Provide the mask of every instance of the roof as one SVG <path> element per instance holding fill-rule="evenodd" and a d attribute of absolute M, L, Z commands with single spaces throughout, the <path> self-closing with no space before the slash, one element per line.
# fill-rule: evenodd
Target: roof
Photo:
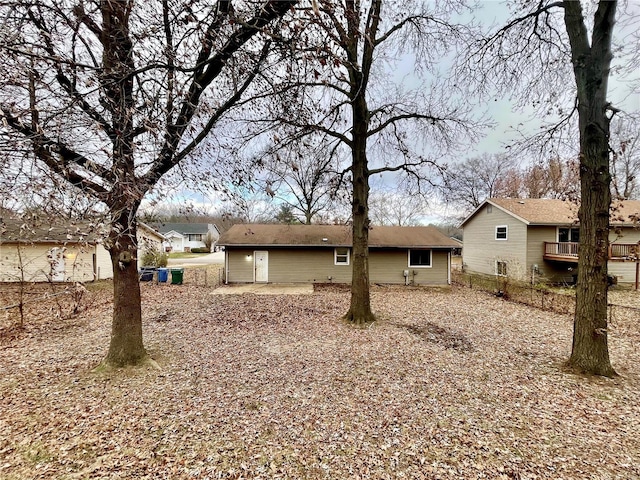
<path fill-rule="evenodd" d="M 171 231 L 183 234 L 205 234 L 209 232 L 209 225 L 213 225 L 214 229 L 218 229 L 215 225 L 207 223 L 159 223 L 154 225 L 155 228 L 162 233 L 167 233 Z"/>
<path fill-rule="evenodd" d="M 67 220 L 58 218 L 52 219 L 40 219 L 36 222 L 22 219 L 10 218 L 1 218 L 0 223 L 0 243 L 16 242 L 37 243 L 72 243 L 83 242 L 92 244 L 99 243 L 106 237 L 109 227 L 105 223 L 98 222 Z M 138 221 L 138 228 L 149 231 L 161 238 L 166 239 L 163 235 L 143 222 Z"/>
<path fill-rule="evenodd" d="M 331 247 L 352 245 L 352 227 L 343 225 L 297 225 L 275 224 L 239 224 L 233 226 L 219 238 L 218 245 L 229 246 L 245 246 L 249 247 L 262 246 L 326 246 Z M 369 232 L 369 247 L 418 248 L 438 248 L 449 249 L 458 247 L 457 243 L 433 227 L 416 227 L 372 226 Z"/>
<path fill-rule="evenodd" d="M 578 212 L 579 206 L 574 202 L 556 199 L 526 199 L 504 198 L 492 198 L 484 202 L 462 222 L 462 226 L 477 214 L 485 205 L 489 204 L 513 216 L 528 225 L 569 225 L 578 223 Z M 611 225 L 637 225 L 640 220 L 640 200 L 626 200 L 613 203 L 611 211 Z"/>
<path fill-rule="evenodd" d="M 65 221 L 58 219 L 33 221 L 18 219 L 3 219 L 0 223 L 0 241 L 4 243 L 13 242 L 44 243 L 74 243 L 79 242 L 96 243 L 103 238 L 107 228 L 102 224 L 83 221 L 82 222 L 69 220 Z"/>

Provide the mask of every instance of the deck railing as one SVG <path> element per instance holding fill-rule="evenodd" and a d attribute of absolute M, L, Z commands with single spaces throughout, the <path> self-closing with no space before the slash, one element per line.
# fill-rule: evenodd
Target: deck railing
<path fill-rule="evenodd" d="M 544 256 L 550 258 L 564 257 L 568 259 L 578 259 L 578 242 L 544 242 Z M 640 244 L 635 244 L 613 243 L 609 245 L 608 259 L 617 260 L 629 260 L 633 261 L 637 259 L 640 254 Z"/>
<path fill-rule="evenodd" d="M 578 242 L 544 242 L 544 252 L 545 256 L 549 255 L 551 256 L 574 257 L 578 257 Z"/>

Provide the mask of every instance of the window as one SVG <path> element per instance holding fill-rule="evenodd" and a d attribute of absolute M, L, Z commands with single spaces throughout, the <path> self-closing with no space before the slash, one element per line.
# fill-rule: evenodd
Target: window
<path fill-rule="evenodd" d="M 409 250 L 409 267 L 421 267 L 425 268 L 427 267 L 431 267 L 431 250 Z"/>
<path fill-rule="evenodd" d="M 579 242 L 579 228 L 559 228 L 558 233 L 558 242 Z"/>
<path fill-rule="evenodd" d="M 507 276 L 507 262 L 503 261 L 496 261 L 496 275 L 501 276 Z"/>
<path fill-rule="evenodd" d="M 334 265 L 349 265 L 350 253 L 349 249 L 345 247 L 340 248 L 334 248 Z"/>
<path fill-rule="evenodd" d="M 203 234 L 188 234 L 188 241 L 202 241 Z"/>
<path fill-rule="evenodd" d="M 487 214 L 491 214 L 492 212 L 492 205 L 488 204 L 486 208 L 486 212 Z"/>
<path fill-rule="evenodd" d="M 495 239 L 498 240 L 507 240 L 508 234 L 508 226 L 504 225 L 502 226 L 496 226 L 495 235 Z"/>

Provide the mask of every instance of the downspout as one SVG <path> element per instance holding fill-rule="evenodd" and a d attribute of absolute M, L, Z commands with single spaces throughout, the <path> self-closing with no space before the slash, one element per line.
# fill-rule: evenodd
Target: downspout
<path fill-rule="evenodd" d="M 226 286 L 228 283 L 228 270 L 229 260 L 228 255 L 228 251 L 225 247 L 225 263 L 224 282 Z"/>
<path fill-rule="evenodd" d="M 452 252 L 450 249 L 448 252 L 448 285 L 451 285 L 451 258 Z"/>

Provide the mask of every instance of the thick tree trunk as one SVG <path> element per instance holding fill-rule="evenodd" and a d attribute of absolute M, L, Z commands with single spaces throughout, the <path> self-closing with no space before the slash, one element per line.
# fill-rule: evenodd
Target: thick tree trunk
<path fill-rule="evenodd" d="M 609 360 L 607 325 L 607 276 L 610 195 L 609 148 L 610 120 L 607 115 L 607 88 L 611 57 L 611 41 L 616 5 L 616 1 L 601 1 L 594 17 L 593 35 L 590 45 L 580 3 L 575 1 L 565 1 L 565 23 L 571 44 L 573 64 L 577 90 L 580 139 L 580 168 L 581 188 L 579 261 L 573 343 L 569 365 L 584 373 L 608 376 L 616 375 Z"/>
<path fill-rule="evenodd" d="M 106 107 L 111 113 L 114 132 L 111 139 L 113 144 L 112 159 L 116 180 L 107 203 L 113 216 L 108 243 L 113 269 L 114 303 L 111 339 L 106 362 L 114 366 L 135 365 L 146 357 L 142 336 L 141 300 L 137 266 L 136 214 L 140 201 L 144 194 L 144 186 L 136 182 L 134 155 L 133 151 L 135 130 L 132 112 L 136 111 L 136 103 L 133 94 L 134 65 L 133 46 L 129 30 L 130 2 L 101 2 L 102 19 L 103 71 L 101 80 Z"/>
<path fill-rule="evenodd" d="M 356 324 L 364 324 L 374 321 L 376 317 L 372 314 L 370 299 L 370 284 L 368 264 L 369 260 L 368 242 L 369 232 L 368 203 L 369 189 L 366 157 L 353 162 L 353 191 L 352 214 L 353 218 L 352 233 L 353 240 L 352 257 L 352 278 L 350 310 L 345 314 L 345 319 Z"/>
<path fill-rule="evenodd" d="M 607 270 L 609 237 L 610 179 L 608 168 L 608 138 L 600 129 L 592 124 L 586 128 L 581 143 L 581 180 L 580 235 L 578 277 L 573 343 L 569 364 L 580 371 L 598 375 L 611 376 L 615 374 L 610 362 L 608 350 L 607 319 L 607 295 L 608 285 Z"/>
<path fill-rule="evenodd" d="M 356 324 L 364 324 L 374 321 L 375 317 L 371 309 L 370 297 L 369 256 L 368 244 L 370 220 L 368 216 L 369 182 L 369 175 L 366 151 L 366 143 L 368 127 L 368 112 L 364 95 L 358 93 L 352 107 L 353 119 L 352 171 L 353 179 L 352 220 L 353 221 L 352 230 L 353 243 L 352 248 L 352 280 L 350 309 L 345 316 L 345 319 Z"/>
<path fill-rule="evenodd" d="M 109 251 L 113 267 L 114 303 L 111 339 L 106 361 L 110 365 L 119 367 L 127 365 L 135 365 L 147 356 L 143 345 L 142 328 L 140 287 L 137 266 L 137 257 L 136 226 L 135 221 L 128 225 L 126 219 L 125 222 L 116 222 L 115 227 L 123 229 L 119 232 L 113 229 L 109 239 Z"/>

